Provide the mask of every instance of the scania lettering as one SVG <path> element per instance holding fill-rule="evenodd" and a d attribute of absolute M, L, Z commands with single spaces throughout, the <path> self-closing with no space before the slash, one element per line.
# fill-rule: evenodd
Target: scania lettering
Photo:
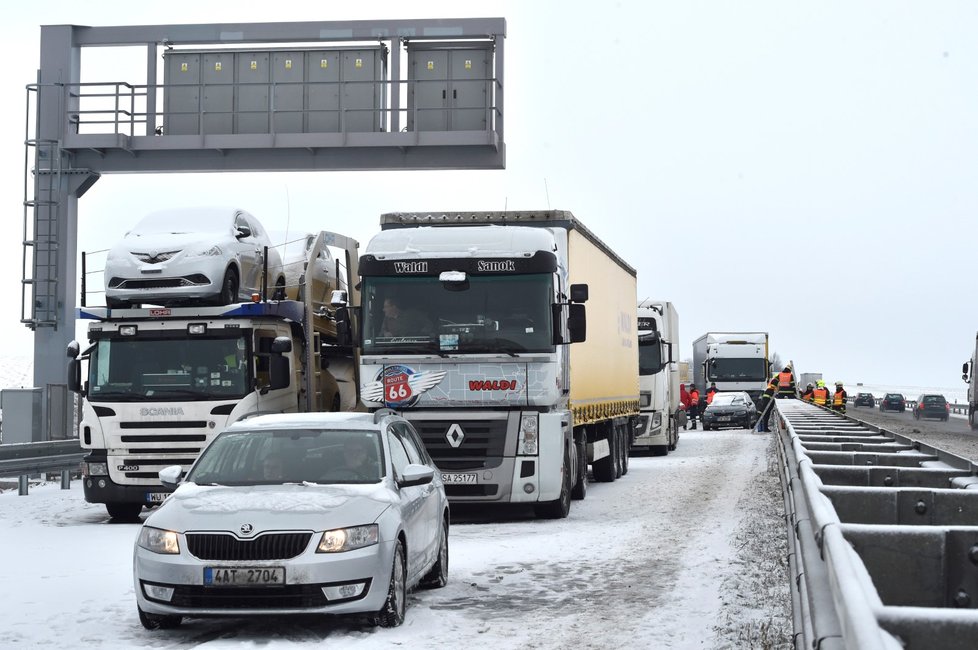
<path fill-rule="evenodd" d="M 90 319 L 88 334 L 90 345 L 83 354 L 75 341 L 69 347 L 69 387 L 83 396 L 79 432 L 81 447 L 89 451 L 83 462 L 85 500 L 104 504 L 113 519 L 135 519 L 144 505 L 154 505 L 167 496 L 157 472 L 170 464 L 188 468 L 208 442 L 231 423 L 257 414 L 303 411 L 353 410 L 358 404 L 355 350 L 337 341 L 337 330 L 347 326 L 345 307 L 334 310 L 312 299 L 312 291 L 303 291 L 303 301 L 288 300 L 245 303 L 222 306 L 190 306 L 138 309 L 79 308 L 79 318 Z M 358 255 L 356 240 L 325 232 L 319 234 L 308 255 L 314 261 L 324 245 L 346 250 L 346 267 L 355 271 Z M 345 285 L 355 291 L 355 284 L 348 276 Z M 83 382 L 83 362 L 88 362 Z"/>
<path fill-rule="evenodd" d="M 381 216 L 381 232 L 370 241 L 361 260 L 361 397 L 368 408 L 394 407 L 413 423 L 446 478 L 448 497 L 456 503 L 529 503 L 544 517 L 565 517 L 573 499 L 586 496 L 588 463 L 597 481 L 612 481 L 626 471 L 631 417 L 638 415 L 638 370 L 635 271 L 568 211 L 515 212 L 490 213 L 394 213 Z M 389 335 L 390 319 L 400 320 L 397 337 Z M 410 276 L 402 275 L 405 268 L 425 269 Z M 385 299 L 396 301 L 397 313 L 385 306 Z"/>

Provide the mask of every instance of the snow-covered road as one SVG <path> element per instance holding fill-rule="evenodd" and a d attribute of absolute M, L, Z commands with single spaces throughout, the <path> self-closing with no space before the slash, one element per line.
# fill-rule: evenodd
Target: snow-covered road
<path fill-rule="evenodd" d="M 470 646 L 501 648 L 789 648 L 790 624 L 783 504 L 769 435 L 736 430 L 719 432 L 683 431 L 678 449 L 666 457 L 632 457 L 629 474 L 612 484 L 592 483 L 586 501 L 574 502 L 569 518 L 557 521 L 537 520 L 518 512 L 501 513 L 493 522 L 466 512 L 452 519 L 450 582 L 444 589 L 412 593 L 404 627 L 378 630 L 354 620 L 288 619 L 188 620 L 177 630 L 148 632 L 137 620 L 131 577 L 131 550 L 137 526 L 109 523 L 102 507 L 85 503 L 77 481 L 65 492 L 55 483 L 35 487 L 23 498 L 13 488 L 0 495 L 0 557 L 4 567 L 5 603 L 0 609 L 0 647 L 80 646 L 111 648 L 286 648 L 324 642 L 335 647 L 383 647 L 456 648 Z"/>

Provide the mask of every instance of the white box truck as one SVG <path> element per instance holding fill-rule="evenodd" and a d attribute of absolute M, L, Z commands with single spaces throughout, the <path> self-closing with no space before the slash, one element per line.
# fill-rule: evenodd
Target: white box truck
<path fill-rule="evenodd" d="M 638 329 L 640 400 L 640 412 L 634 428 L 633 450 L 649 451 L 656 455 L 664 455 L 675 449 L 679 438 L 680 414 L 680 380 L 678 314 L 673 304 L 666 301 L 645 300 L 638 305 Z"/>
<path fill-rule="evenodd" d="M 719 391 L 745 391 L 757 402 L 765 389 L 772 373 L 770 365 L 768 334 L 764 332 L 710 332 L 693 341 L 693 365 L 694 383 L 703 397 L 711 382 L 715 382 Z"/>
<path fill-rule="evenodd" d="M 962 369 L 963 374 L 962 378 L 968 385 L 967 393 L 968 403 L 968 419 L 971 430 L 978 430 L 978 387 L 975 380 L 976 364 L 978 361 L 978 335 L 976 335 L 975 347 L 970 361 L 964 363 Z"/>
<path fill-rule="evenodd" d="M 77 317 L 90 320 L 87 332 L 90 345 L 83 352 L 76 341 L 69 345 L 69 388 L 82 396 L 79 436 L 81 447 L 89 452 L 82 463 L 85 500 L 104 504 L 112 519 L 134 520 L 145 506 L 157 505 L 169 494 L 159 481 L 158 470 L 175 464 L 187 471 L 205 445 L 232 422 L 258 414 L 303 411 L 354 410 L 358 405 L 355 349 L 337 343 L 337 315 L 321 305 L 314 310 L 313 291 L 304 290 L 304 302 L 285 300 L 224 305 L 119 309 L 80 307 Z M 357 242 L 345 236 L 323 232 L 310 249 L 310 260 L 316 260 L 322 246 L 346 249 L 344 267 L 356 274 Z"/>
<path fill-rule="evenodd" d="M 533 503 L 539 517 L 566 517 L 573 498 L 585 498 L 589 462 L 597 481 L 612 481 L 627 471 L 631 418 L 639 413 L 636 272 L 567 210 L 459 213 L 394 213 L 381 216 L 382 231 L 369 242 L 359 264 L 361 279 L 361 397 L 368 408 L 394 407 L 415 426 L 442 473 L 450 500 L 456 503 Z"/>

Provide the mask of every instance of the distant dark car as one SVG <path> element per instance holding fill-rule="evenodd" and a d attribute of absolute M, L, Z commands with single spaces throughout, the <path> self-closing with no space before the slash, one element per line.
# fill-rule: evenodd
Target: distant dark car
<path fill-rule="evenodd" d="M 913 412 L 914 419 L 931 418 L 947 421 L 949 418 L 949 406 L 943 395 L 929 394 L 920 396 L 914 405 Z"/>
<path fill-rule="evenodd" d="M 736 427 L 748 429 L 753 427 L 756 422 L 758 415 L 753 401 L 747 393 L 742 391 L 720 392 L 715 395 L 710 405 L 705 408 L 702 415 L 702 422 L 704 430 L 717 429 L 724 427 Z"/>
<path fill-rule="evenodd" d="M 894 411 L 905 412 L 905 398 L 902 394 L 896 393 L 887 393 L 880 402 L 880 411 Z"/>
<path fill-rule="evenodd" d="M 855 407 L 862 406 L 875 407 L 875 398 L 871 393 L 861 392 L 856 395 L 853 405 Z"/>

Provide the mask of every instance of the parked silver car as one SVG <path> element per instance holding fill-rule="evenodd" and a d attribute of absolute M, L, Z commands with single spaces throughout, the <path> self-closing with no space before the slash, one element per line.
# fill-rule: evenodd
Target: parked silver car
<path fill-rule="evenodd" d="M 250 300 L 252 294 L 260 292 L 263 283 L 264 251 L 268 246 L 268 289 L 271 297 L 284 297 L 285 279 L 280 253 L 272 245 L 264 229 L 257 219 L 246 211 L 233 208 L 196 207 L 159 211 L 147 215 L 108 252 L 104 272 L 106 307 L 117 308 L 147 303 L 167 306 L 203 302 L 226 304 Z"/>
<path fill-rule="evenodd" d="M 199 457 L 175 492 L 145 520 L 134 548 L 134 583 L 140 622 L 148 629 L 176 627 L 184 617 L 307 614 L 367 614 L 376 625 L 395 626 L 403 623 L 407 591 L 416 586 L 441 587 L 447 583 L 449 507 L 441 477 L 409 422 L 389 411 L 374 413 L 325 413 L 267 415 L 236 423 L 217 436 Z M 164 484 L 179 482 L 180 468 L 176 465 L 159 472 Z"/>

